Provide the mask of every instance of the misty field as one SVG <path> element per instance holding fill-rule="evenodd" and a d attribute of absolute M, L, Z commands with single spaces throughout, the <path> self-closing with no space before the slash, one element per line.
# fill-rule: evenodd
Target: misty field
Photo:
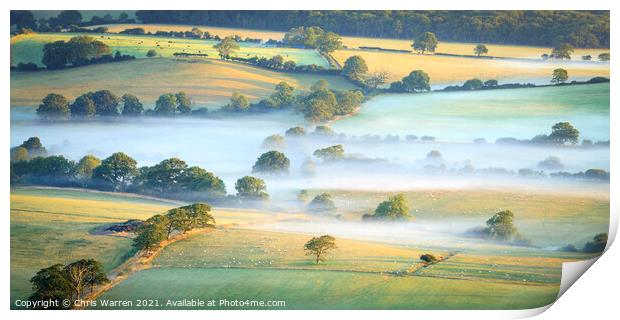
<path fill-rule="evenodd" d="M 173 53 L 208 54 L 209 59 L 219 59 L 218 53 L 213 47 L 219 41 L 213 40 L 147 36 L 112 34 L 86 34 L 108 45 L 112 53 L 119 51 L 123 54 L 133 55 L 137 58 L 145 58 L 148 51 L 155 48 L 159 57 L 173 57 Z M 61 40 L 66 41 L 73 37 L 86 35 L 82 33 L 37 33 L 39 34 L 20 35 L 11 38 L 11 52 L 12 64 L 25 63 L 31 62 L 42 65 L 43 49 L 44 44 Z M 329 67 L 328 63 L 316 50 L 309 50 L 290 48 L 278 48 L 264 47 L 259 44 L 239 42 L 240 50 L 234 54 L 239 57 L 251 57 L 255 56 L 269 58 L 278 55 L 283 56 L 284 60 L 291 60 L 300 65 L 314 64 L 325 67 Z"/>
<path fill-rule="evenodd" d="M 353 89 L 353 85 L 341 77 L 321 75 L 281 73 L 242 64 L 220 61 L 216 59 L 200 60 L 154 58 L 87 66 L 62 70 L 23 73 L 11 72 L 11 106 L 37 106 L 45 95 L 51 92 L 60 93 L 71 99 L 86 92 L 107 89 L 120 94 L 127 92 L 137 95 L 148 107 L 152 107 L 159 95 L 170 92 L 185 91 L 192 99 L 197 107 L 217 108 L 227 103 L 234 91 L 244 94 L 252 101 L 269 96 L 279 82 L 284 81 L 301 90 L 306 90 L 314 83 L 320 79 L 328 81 L 333 89 Z"/>
<path fill-rule="evenodd" d="M 431 86 L 438 88 L 448 85 L 461 84 L 467 80 L 474 78 L 478 78 L 484 81 L 491 79 L 495 79 L 502 83 L 525 83 L 546 84 L 550 83 L 551 76 L 554 69 L 563 68 L 567 70 L 571 80 L 587 80 L 596 76 L 609 77 L 610 67 L 608 63 L 601 63 L 570 61 L 560 61 L 556 60 L 544 61 L 494 60 L 458 57 L 449 57 L 433 55 L 422 55 L 406 53 L 352 50 L 338 50 L 332 54 L 335 59 L 341 63 L 351 56 L 359 55 L 364 59 L 371 71 L 383 70 L 388 72 L 390 81 L 399 80 L 414 70 L 424 70 L 430 77 Z"/>

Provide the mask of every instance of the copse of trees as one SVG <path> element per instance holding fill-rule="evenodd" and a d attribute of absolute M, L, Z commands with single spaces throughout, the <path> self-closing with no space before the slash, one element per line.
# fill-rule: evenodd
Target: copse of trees
<path fill-rule="evenodd" d="M 314 156 L 326 162 L 330 162 L 342 160 L 345 158 L 345 153 L 343 145 L 335 145 L 328 147 L 324 148 L 315 150 L 313 153 Z"/>
<path fill-rule="evenodd" d="M 296 127 L 292 127 L 286 130 L 285 135 L 288 137 L 298 137 L 305 136 L 306 134 L 306 130 L 302 127 L 298 127 L 300 126 Z"/>
<path fill-rule="evenodd" d="M 38 137 L 30 137 L 20 145 L 16 147 L 10 149 L 10 154 L 11 162 L 16 162 L 29 160 L 36 157 L 43 157 L 47 155 L 47 152 L 45 148 Z"/>
<path fill-rule="evenodd" d="M 289 169 L 290 165 L 290 161 L 284 153 L 277 151 L 273 150 L 262 154 L 258 158 L 252 168 L 252 173 L 267 174 L 288 174 Z"/>
<path fill-rule="evenodd" d="M 307 207 L 307 211 L 314 213 L 330 213 L 336 211 L 336 207 L 331 194 L 327 193 L 323 193 L 314 197 Z"/>
<path fill-rule="evenodd" d="M 109 280 L 104 272 L 103 266 L 99 261 L 92 259 L 82 259 L 65 265 L 61 264 L 56 264 L 38 271 L 30 280 L 32 284 L 33 292 L 28 299 L 30 301 L 38 301 L 47 300 L 56 301 L 52 306 L 53 309 L 69 309 L 74 307 L 73 302 L 83 300 L 85 292 L 90 289 L 92 293 L 95 286 L 106 284 Z M 69 304 L 65 304 L 64 301 L 69 301 Z"/>
<path fill-rule="evenodd" d="M 330 53 L 341 48 L 342 48 L 342 41 L 340 36 L 333 32 L 326 31 L 319 27 L 314 26 L 306 27 L 300 26 L 302 27 L 291 28 L 285 35 L 283 39 L 284 44 L 292 46 L 298 46 L 306 48 L 313 48 L 322 53 Z"/>
<path fill-rule="evenodd" d="M 137 166 L 137 162 L 126 154 L 118 151 L 102 161 L 100 165 L 93 170 L 93 179 L 101 183 L 101 186 L 116 191 L 123 191 L 135 178 L 139 173 Z"/>
<path fill-rule="evenodd" d="M 565 59 L 569 60 L 571 59 L 571 55 L 574 51 L 574 50 L 573 46 L 567 43 L 560 43 L 562 44 L 557 44 L 552 50 L 551 55 L 548 56 L 551 58 L 559 59 L 561 60 Z"/>
<path fill-rule="evenodd" d="M 45 119 L 51 120 L 54 119 L 64 118 L 68 116 L 70 111 L 69 103 L 65 97 L 59 94 L 54 93 L 50 93 L 44 98 L 39 106 L 36 111 L 37 115 Z"/>
<path fill-rule="evenodd" d="M 266 99 L 261 100 L 258 104 L 258 108 L 275 109 L 281 109 L 294 105 L 296 97 L 294 92 L 295 88 L 288 83 L 284 81 L 282 81 L 275 86 L 275 91 Z"/>
<path fill-rule="evenodd" d="M 390 85 L 389 91 L 393 92 L 402 93 L 412 93 L 419 92 L 430 91 L 430 78 L 428 74 L 421 70 L 414 70 L 408 75 L 404 77 L 400 81 L 392 82 Z"/>
<path fill-rule="evenodd" d="M 113 56 L 109 47 L 104 43 L 89 36 L 76 36 L 67 41 L 57 41 L 45 44 L 43 48 L 43 54 L 42 63 L 49 69 L 60 69 L 69 66 L 73 67 L 105 62 L 121 61 L 134 59 L 135 57 L 127 55 L 123 55 L 118 52 Z"/>
<path fill-rule="evenodd" d="M 362 217 L 364 221 L 365 220 L 394 221 L 400 221 L 407 220 L 411 219 L 409 212 L 410 211 L 409 206 L 404 194 L 398 194 L 391 197 L 386 201 L 380 203 L 375 210 L 373 214 L 366 214 Z"/>
<path fill-rule="evenodd" d="M 303 114 L 305 119 L 311 122 L 320 122 L 330 120 L 337 116 L 348 114 L 352 112 L 364 101 L 365 97 L 361 91 L 357 90 L 342 91 L 338 92 L 330 90 L 326 81 L 320 80 L 311 87 L 311 92 L 299 95 L 296 100 L 297 101 L 296 112 Z"/>
<path fill-rule="evenodd" d="M 418 35 L 413 42 L 411 46 L 414 50 L 418 52 L 423 54 L 427 52 L 434 53 L 438 44 L 437 36 L 432 32 L 425 32 Z"/>
<path fill-rule="evenodd" d="M 269 196 L 266 191 L 266 186 L 265 181 L 259 178 L 254 177 L 250 176 L 246 176 L 237 180 L 235 184 L 235 189 L 237 193 L 238 200 L 252 202 L 259 201 L 263 201 L 267 200 Z"/>
<path fill-rule="evenodd" d="M 606 233 L 602 233 L 595 235 L 592 240 L 586 243 L 583 248 L 583 252 L 590 253 L 597 253 L 602 252 L 604 251 L 607 244 L 608 238 L 608 234 Z"/>

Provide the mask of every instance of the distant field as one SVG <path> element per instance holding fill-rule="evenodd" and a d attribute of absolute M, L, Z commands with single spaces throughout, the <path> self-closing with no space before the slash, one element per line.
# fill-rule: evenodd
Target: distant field
<path fill-rule="evenodd" d="M 151 107 L 159 95 L 170 92 L 185 91 L 198 106 L 218 107 L 227 103 L 233 91 L 238 91 L 248 96 L 251 101 L 265 97 L 272 93 L 276 84 L 283 80 L 299 89 L 306 90 L 319 79 L 326 79 L 334 89 L 353 89 L 353 85 L 341 77 L 335 76 L 282 73 L 245 65 L 208 59 L 196 62 L 184 60 L 154 58 L 88 66 L 54 71 L 28 72 L 11 72 L 11 106 L 35 106 L 50 92 L 60 93 L 70 99 L 89 91 L 108 89 L 118 94 L 131 93 L 136 95 L 146 103 L 147 107 Z"/>
<path fill-rule="evenodd" d="M 595 76 L 609 77 L 610 69 L 608 63 L 548 61 L 534 61 L 530 62 L 513 60 L 493 60 L 457 57 L 445 57 L 433 55 L 420 55 L 405 53 L 353 50 L 338 50 L 331 55 L 342 64 L 348 58 L 355 55 L 359 55 L 363 57 L 371 71 L 380 70 L 388 71 L 390 81 L 399 80 L 414 70 L 423 70 L 429 74 L 431 85 L 461 84 L 468 79 L 477 78 L 484 80 L 495 79 L 501 83 L 512 82 L 525 82 L 548 83 L 555 68 L 564 68 L 568 71 L 570 79 L 589 79 Z"/>
<path fill-rule="evenodd" d="M 558 293 L 559 285 L 525 285 L 509 283 L 494 283 L 423 277 L 399 277 L 351 272 L 260 269 L 211 269 L 189 268 L 155 268 L 139 272 L 101 296 L 98 300 L 133 299 L 159 299 L 160 309 L 173 309 L 165 306 L 167 299 L 178 300 L 190 297 L 207 300 L 215 299 L 218 304 L 220 299 L 237 300 L 262 300 L 266 301 L 285 300 L 287 306 L 273 309 L 523 309 L 544 306 L 554 301 Z M 213 309 L 227 309 L 224 307 L 216 307 Z"/>
<path fill-rule="evenodd" d="M 542 54 L 551 52 L 551 48 L 543 47 L 536 47 L 512 45 L 486 44 L 490 52 L 486 55 L 501 57 L 524 58 L 539 59 Z M 238 35 L 242 37 L 259 38 L 265 41 L 269 39 L 281 40 L 286 33 L 275 31 L 235 28 L 230 28 L 206 26 L 195 26 L 199 28 L 204 31 L 208 31 L 212 35 L 217 35 L 221 37 Z M 388 49 L 411 50 L 412 40 L 356 37 L 350 37 L 344 36 L 342 44 L 352 49 L 360 46 L 379 47 Z M 184 25 L 152 24 L 111 24 L 109 25 L 101 25 L 108 28 L 110 32 L 116 33 L 129 28 L 139 27 L 144 28 L 146 32 L 165 31 L 184 31 L 191 30 L 194 26 Z M 474 55 L 473 49 L 476 43 L 463 43 L 443 42 L 439 38 L 440 42 L 435 52 L 464 55 Z M 609 49 L 576 49 L 573 55 L 573 60 L 581 60 L 582 55 L 590 54 L 595 60 L 599 53 L 609 52 Z"/>
<path fill-rule="evenodd" d="M 107 235 L 95 235 L 91 233 L 93 229 L 104 224 L 134 219 L 145 219 L 153 215 L 162 213 L 171 208 L 179 205 L 178 203 L 143 198 L 130 195 L 43 188 L 15 188 L 11 193 L 10 236 L 11 240 L 11 300 L 25 298 L 32 292 L 29 280 L 39 269 L 58 263 L 66 263 L 85 258 L 94 258 L 102 262 L 107 272 L 120 264 L 133 252 L 131 239 Z M 249 210 L 214 209 L 213 214 L 220 225 L 241 223 L 263 219 L 272 219 L 272 215 Z"/>
<path fill-rule="evenodd" d="M 32 62 L 42 65 L 43 47 L 45 43 L 62 40 L 67 41 L 73 36 L 86 35 L 96 38 L 109 46 L 112 52 L 119 51 L 123 54 L 133 55 L 137 58 L 145 58 L 148 50 L 155 49 L 160 57 L 173 57 L 174 53 L 208 54 L 208 58 L 219 59 L 217 52 L 213 47 L 218 41 L 208 40 L 130 35 L 107 34 L 62 33 L 39 33 L 27 35 L 21 35 L 11 38 L 11 59 L 13 65 L 23 62 Z M 276 55 L 281 55 L 286 60 L 293 60 L 299 65 L 315 64 L 325 67 L 329 67 L 328 63 L 317 51 L 304 49 L 263 47 L 256 44 L 239 42 L 240 49 L 233 55 L 241 57 L 249 57 L 256 56 L 270 58 Z"/>

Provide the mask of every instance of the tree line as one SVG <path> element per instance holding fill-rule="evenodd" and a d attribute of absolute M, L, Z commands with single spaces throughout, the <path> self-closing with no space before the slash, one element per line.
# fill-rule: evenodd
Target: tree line
<path fill-rule="evenodd" d="M 459 11 L 439 10 L 425 11 L 403 10 L 363 11 L 359 10 L 277 11 L 273 10 L 247 11 L 216 10 L 210 11 L 186 10 L 141 10 L 136 12 L 136 16 L 142 23 L 205 24 L 217 26 L 250 28 L 285 31 L 298 26 L 316 26 L 347 36 L 381 37 L 386 38 L 413 39 L 425 32 L 433 32 L 444 41 L 552 46 L 557 43 L 568 43 L 577 47 L 609 47 L 610 19 L 609 11 L 578 11 L 520 10 L 500 11 L 496 10 L 474 11 Z"/>
<path fill-rule="evenodd" d="M 139 167 L 136 160 L 124 153 L 117 152 L 104 159 L 100 159 L 92 155 L 87 155 L 76 162 L 68 159 L 61 155 L 48 155 L 39 148 L 31 146 L 33 141 L 40 141 L 35 136 L 11 150 L 10 181 L 12 185 L 43 185 L 65 187 L 78 187 L 109 191 L 129 192 L 187 201 L 217 201 L 240 205 L 255 205 L 269 199 L 265 180 L 248 175 L 238 179 L 235 184 L 236 194 L 227 195 L 225 184 L 219 177 L 203 168 L 196 166 L 190 166 L 183 160 L 176 158 L 166 159 L 152 166 Z M 270 163 L 269 154 L 255 164 L 255 173 L 269 173 L 275 169 L 262 162 Z"/>
<path fill-rule="evenodd" d="M 66 42 L 62 40 L 44 44 L 42 62 L 49 69 L 60 69 L 69 66 L 76 67 L 90 64 L 119 61 L 136 59 L 134 56 L 124 55 L 117 51 L 113 57 L 109 46 L 104 43 L 89 36 L 76 36 Z"/>

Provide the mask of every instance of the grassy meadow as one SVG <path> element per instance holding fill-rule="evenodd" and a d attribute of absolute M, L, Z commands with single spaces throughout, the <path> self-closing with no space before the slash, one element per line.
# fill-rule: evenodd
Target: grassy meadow
<path fill-rule="evenodd" d="M 32 62 L 42 65 L 43 49 L 44 44 L 61 40 L 66 41 L 75 36 L 87 35 L 101 41 L 110 47 L 112 53 L 119 51 L 123 54 L 133 55 L 137 58 L 145 58 L 148 50 L 155 49 L 160 57 L 173 57 L 173 53 L 208 54 L 208 58 L 219 59 L 218 52 L 212 47 L 219 42 L 214 40 L 159 37 L 151 36 L 112 34 L 57 33 L 38 33 L 16 36 L 11 38 L 11 54 L 12 64 Z M 289 48 L 277 48 L 263 47 L 256 44 L 239 42 L 240 49 L 234 55 L 241 57 L 250 57 L 254 56 L 270 58 L 276 55 L 282 55 L 285 60 L 293 60 L 299 65 L 314 64 L 329 68 L 328 62 L 315 50 L 309 50 Z"/>
<path fill-rule="evenodd" d="M 145 219 L 183 204 L 177 202 L 130 195 L 67 189 L 43 188 L 16 188 L 11 191 L 11 213 L 10 217 L 11 235 L 11 300 L 25 298 L 31 293 L 30 278 L 40 269 L 58 263 L 66 263 L 85 258 L 94 258 L 102 262 L 106 271 L 113 269 L 134 253 L 131 239 L 112 235 L 102 235 L 92 232 L 98 227 L 107 224 L 125 221 L 129 219 Z M 233 225 L 262 220 L 274 220 L 274 215 L 249 210 L 215 209 L 213 213 L 219 225 Z"/>
<path fill-rule="evenodd" d="M 218 107 L 227 103 L 233 91 L 237 91 L 245 95 L 251 100 L 257 100 L 266 97 L 272 93 L 276 84 L 284 80 L 298 89 L 306 90 L 319 79 L 326 79 L 334 89 L 353 89 L 353 85 L 342 77 L 319 75 L 282 73 L 246 65 L 220 61 L 215 59 L 197 60 L 154 58 L 95 65 L 60 70 L 36 72 L 11 72 L 11 106 L 35 106 L 50 92 L 62 94 L 71 100 L 85 92 L 106 89 L 119 94 L 127 92 L 137 95 L 148 106 L 153 104 L 162 93 L 184 91 L 190 96 L 197 106 Z"/>

